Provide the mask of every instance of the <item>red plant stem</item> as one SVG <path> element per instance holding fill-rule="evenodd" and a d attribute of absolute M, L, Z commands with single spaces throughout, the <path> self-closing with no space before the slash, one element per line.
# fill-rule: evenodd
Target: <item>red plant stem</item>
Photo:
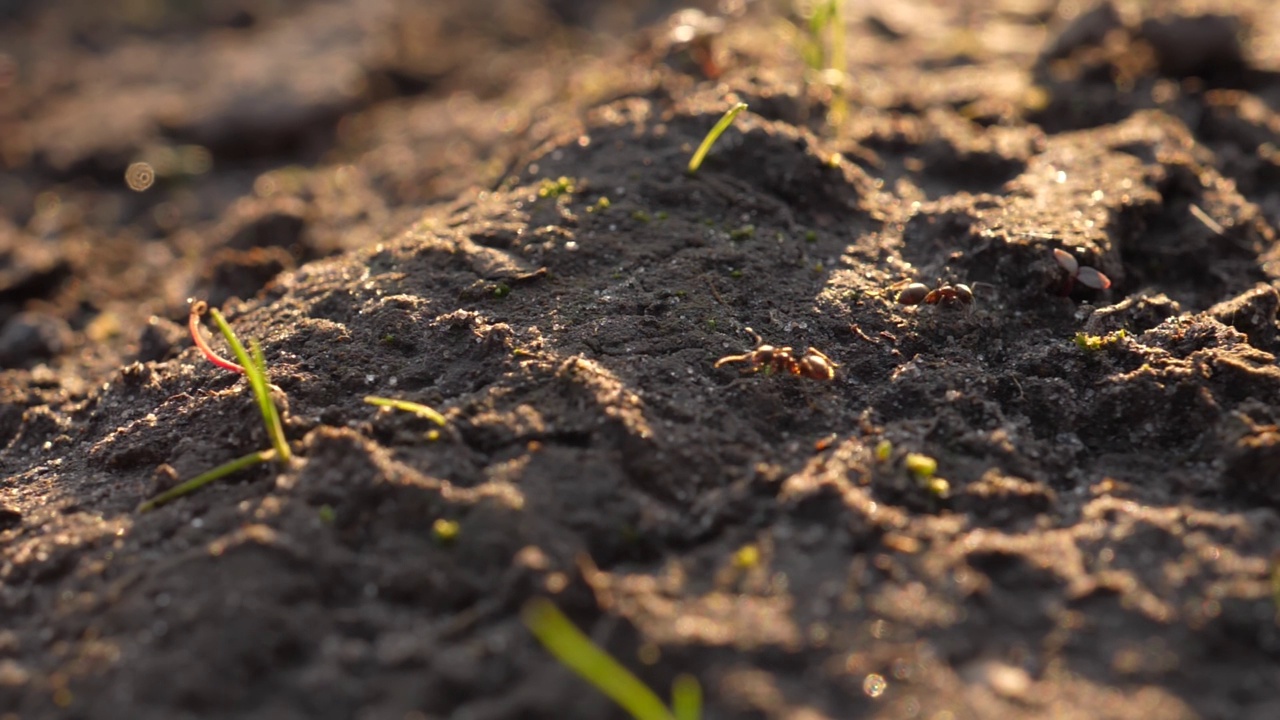
<path fill-rule="evenodd" d="M 227 370 L 243 374 L 245 370 L 241 365 L 225 359 L 216 353 L 206 342 L 200 332 L 200 319 L 207 310 L 207 304 L 203 301 L 198 301 L 192 304 L 188 324 L 190 333 L 196 346 L 212 364 Z"/>

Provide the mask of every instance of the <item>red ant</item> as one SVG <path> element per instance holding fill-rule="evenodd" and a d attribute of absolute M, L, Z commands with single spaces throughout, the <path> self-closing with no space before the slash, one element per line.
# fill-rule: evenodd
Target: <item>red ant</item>
<path fill-rule="evenodd" d="M 764 368 L 767 373 L 782 373 L 825 381 L 835 379 L 835 368 L 840 366 L 830 358 L 812 346 L 808 347 L 804 355 L 797 358 L 792 347 L 776 347 L 765 344 L 759 334 L 748 327 L 745 331 L 755 339 L 756 347 L 746 354 L 726 356 L 715 362 L 714 367 L 718 368 L 726 364 L 738 362 L 750 362 L 752 373 Z"/>
<path fill-rule="evenodd" d="M 953 284 L 944 284 L 940 281 L 937 288 L 931 289 L 922 283 L 912 283 L 906 286 L 897 296 L 897 302 L 904 305 L 916 305 L 920 304 L 939 305 L 946 307 L 971 306 L 974 300 L 973 290 L 967 285 L 959 283 Z"/>
<path fill-rule="evenodd" d="M 1059 249 L 1053 249 L 1053 255 L 1058 265 L 1068 273 L 1068 278 L 1059 294 L 1065 296 L 1069 295 L 1077 281 L 1084 286 L 1097 290 L 1105 290 L 1111 286 L 1111 280 L 1101 272 L 1092 267 L 1080 265 L 1076 258 L 1066 251 Z"/>

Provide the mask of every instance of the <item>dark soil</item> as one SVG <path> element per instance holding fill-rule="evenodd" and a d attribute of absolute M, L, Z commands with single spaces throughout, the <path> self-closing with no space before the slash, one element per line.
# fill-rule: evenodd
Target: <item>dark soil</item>
<path fill-rule="evenodd" d="M 725 26 L 703 47 L 674 41 L 666 3 L 497 0 L 125 3 L 0 2 L 0 718 L 621 718 L 620 712 L 550 659 L 519 621 L 522 604 L 543 594 L 662 694 L 682 671 L 703 681 L 709 718 L 1280 718 L 1280 634 L 1271 576 L 1280 541 L 1280 243 L 1280 12 L 1270 0 L 1089 4 L 1031 0 L 848 3 L 849 90 L 844 101 L 804 68 L 794 23 L 764 3 L 721 3 Z M 269 446 L 246 381 L 203 360 L 184 330 L 189 296 L 220 306 L 243 338 L 261 338 L 296 460 L 246 471 L 145 514 L 140 501 L 222 462 Z M 752 350 L 751 327 L 769 344 L 816 348 L 840 365 L 830 382 L 713 363 Z M 897 291 L 908 282 L 970 284 L 972 307 L 898 305 Z M 684 172 L 690 153 L 722 112 L 739 99 L 750 105 L 693 177 Z M 426 420 L 365 405 L 368 393 L 425 402 L 449 418 L 436 440 Z M 1069 281 L 1054 248 L 1111 277 L 1106 291 Z M 946 487 L 908 471 L 908 453 L 932 456 Z M 432 531 L 441 518 L 460 524 L 452 543 Z"/>

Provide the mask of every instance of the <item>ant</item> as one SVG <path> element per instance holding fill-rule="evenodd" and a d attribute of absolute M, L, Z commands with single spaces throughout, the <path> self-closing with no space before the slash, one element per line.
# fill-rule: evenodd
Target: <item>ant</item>
<path fill-rule="evenodd" d="M 917 305 L 921 303 L 931 305 L 941 305 L 945 307 L 954 307 L 959 306 L 970 307 L 974 300 L 973 290 L 967 285 L 959 283 L 953 284 L 945 284 L 940 281 L 938 287 L 932 290 L 922 283 L 912 283 L 906 286 L 897 296 L 897 302 L 904 305 Z"/>
<path fill-rule="evenodd" d="M 830 358 L 812 346 L 808 347 L 804 354 L 797 358 L 792 347 L 776 347 L 765 344 L 760 335 L 748 327 L 745 331 L 751 335 L 756 343 L 756 347 L 748 353 L 722 357 L 713 366 L 718 368 L 726 364 L 738 362 L 750 362 L 752 372 L 758 371 L 763 367 L 767 373 L 785 373 L 790 375 L 807 377 L 816 380 L 829 381 L 835 378 L 835 368 L 840 366 Z"/>

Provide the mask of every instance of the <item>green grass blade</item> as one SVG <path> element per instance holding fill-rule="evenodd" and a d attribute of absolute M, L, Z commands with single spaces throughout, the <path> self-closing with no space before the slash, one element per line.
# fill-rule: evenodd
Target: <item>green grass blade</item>
<path fill-rule="evenodd" d="M 847 69 L 846 40 L 846 32 L 844 15 L 842 6 L 844 0 L 831 0 L 830 9 L 832 30 L 831 41 L 831 55 L 829 59 L 829 65 L 831 69 L 839 71 L 843 75 Z"/>
<path fill-rule="evenodd" d="M 366 396 L 363 401 L 373 406 L 387 407 L 415 414 L 442 426 L 446 426 L 446 419 L 441 413 L 425 405 L 405 400 L 375 396 Z"/>
<path fill-rule="evenodd" d="M 548 600 L 539 598 L 527 603 L 522 612 L 523 621 L 546 649 L 563 664 L 591 684 L 638 720 L 675 720 L 658 696 L 628 670 L 597 646 Z"/>
<path fill-rule="evenodd" d="M 272 442 L 276 458 L 280 463 L 287 463 L 291 458 L 291 452 L 285 439 L 279 414 L 271 397 L 265 373 L 265 365 L 260 348 L 256 348 L 257 358 L 252 358 L 218 309 L 211 309 L 211 315 L 236 357 L 239 364 L 243 367 L 258 404 L 268 435 Z"/>
<path fill-rule="evenodd" d="M 839 84 L 833 88 L 833 94 L 828 114 L 828 122 L 835 127 L 842 126 L 849 115 L 848 86 L 848 61 L 846 51 L 846 28 L 842 6 L 844 0 L 831 0 L 831 53 L 828 59 L 829 68 L 832 72 L 831 79 Z"/>
<path fill-rule="evenodd" d="M 820 48 L 819 52 L 823 53 L 823 45 L 822 38 L 823 34 L 832 21 L 832 2 L 820 2 L 814 9 L 809 21 L 809 32 L 814 44 Z M 813 69 L 821 69 L 826 59 L 820 55 L 817 64 Z"/>
<path fill-rule="evenodd" d="M 267 368 L 264 356 L 259 343 L 256 340 L 250 339 L 250 354 L 256 368 L 265 380 L 267 373 Z"/>
<path fill-rule="evenodd" d="M 138 513 L 146 512 L 173 500 L 191 493 L 207 484 L 238 471 L 269 461 L 275 457 L 275 450 L 269 449 L 255 452 L 220 465 L 172 488 L 140 504 L 137 509 Z"/>
<path fill-rule="evenodd" d="M 812 15 L 808 18 L 807 37 L 803 40 L 802 58 L 807 66 L 813 71 L 820 72 L 826 67 L 828 48 L 824 40 L 824 34 L 831 21 L 831 1 L 818 3 L 813 9 Z"/>
<path fill-rule="evenodd" d="M 730 126 L 738 115 L 747 108 L 747 104 L 739 102 L 727 111 L 704 138 L 701 144 L 692 157 L 688 165 L 688 171 L 691 175 L 697 172 L 710 149 L 723 132 Z"/>
<path fill-rule="evenodd" d="M 284 435 L 282 419 L 276 406 L 270 395 L 270 386 L 267 379 L 266 362 L 259 343 L 255 340 L 251 340 L 251 350 L 263 394 L 258 399 L 260 408 L 265 410 L 264 420 L 274 448 L 283 458 L 282 462 L 287 462 L 291 457 L 287 441 Z M 267 402 L 261 401 L 264 396 Z"/>
<path fill-rule="evenodd" d="M 696 678 L 687 674 L 678 675 L 673 683 L 672 696 L 672 709 L 676 720 L 699 720 L 701 715 L 702 694 L 700 685 Z"/>

